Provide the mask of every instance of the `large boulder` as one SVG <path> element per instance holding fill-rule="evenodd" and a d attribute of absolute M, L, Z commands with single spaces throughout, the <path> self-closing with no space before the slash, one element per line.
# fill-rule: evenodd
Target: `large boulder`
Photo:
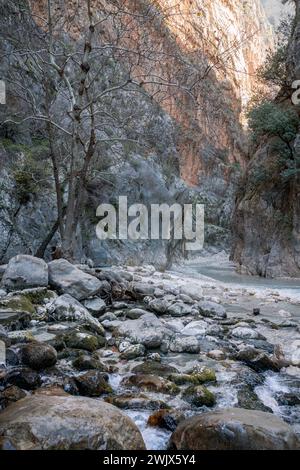
<path fill-rule="evenodd" d="M 96 297 L 98 298 L 89 299 L 84 302 L 84 305 L 89 311 L 92 315 L 97 317 L 104 313 L 106 309 L 106 305 L 103 299 Z"/>
<path fill-rule="evenodd" d="M 4 273 L 1 283 L 6 289 L 11 290 L 23 289 L 35 287 L 46 287 L 48 284 L 48 267 L 46 262 L 39 258 L 28 255 L 17 255 L 10 260 Z"/>
<path fill-rule="evenodd" d="M 208 328 L 208 324 L 204 321 L 202 320 L 198 320 L 200 321 L 193 321 L 189 323 L 182 329 L 181 333 L 184 335 L 191 336 L 195 336 L 199 335 L 201 336 L 205 334 Z"/>
<path fill-rule="evenodd" d="M 154 361 L 149 360 L 149 361 L 144 362 L 136 366 L 132 369 L 132 372 L 138 374 L 155 375 L 159 377 L 167 377 L 171 374 L 175 374 L 180 372 L 176 368 L 166 363 L 162 363 Z"/>
<path fill-rule="evenodd" d="M 195 416 L 181 423 L 171 437 L 170 446 L 178 450 L 290 450 L 299 448 L 299 442 L 292 428 L 280 419 L 272 414 L 259 411 L 253 411 L 235 408 L 210 412 Z"/>
<path fill-rule="evenodd" d="M 160 315 L 168 314 L 174 317 L 181 317 L 195 313 L 197 312 L 193 310 L 193 306 L 184 302 L 175 300 L 175 297 L 171 299 L 165 298 L 158 298 L 151 301 L 148 303 L 149 308 L 157 314 Z"/>
<path fill-rule="evenodd" d="M 190 283 L 183 286 L 181 286 L 180 290 L 181 294 L 185 295 L 196 301 L 201 301 L 203 297 L 203 293 L 202 289 L 199 285 Z"/>
<path fill-rule="evenodd" d="M 108 377 L 107 374 L 101 372 L 97 370 L 91 370 L 75 377 L 75 381 L 79 391 L 80 395 L 92 397 L 99 397 L 100 395 L 107 394 L 112 392 L 111 388 L 107 381 Z"/>
<path fill-rule="evenodd" d="M 196 386 L 190 386 L 185 389 L 183 393 L 183 397 L 187 402 L 196 407 L 203 407 L 201 406 L 211 407 L 215 405 L 216 401 L 214 394 L 204 386 L 202 385 L 198 385 Z"/>
<path fill-rule="evenodd" d="M 66 294 L 58 297 L 49 305 L 48 310 L 49 318 L 58 321 L 72 321 L 84 323 L 88 324 L 90 328 L 100 334 L 104 334 L 104 329 L 98 320 L 92 316 L 89 312 L 83 305 L 70 295 Z"/>
<path fill-rule="evenodd" d="M 126 377 L 122 380 L 122 385 L 126 387 L 135 387 L 141 390 L 145 390 L 159 393 L 175 395 L 179 393 L 180 390 L 178 386 L 172 382 L 164 378 L 152 375 L 142 374 L 136 374 L 138 375 L 133 375 Z"/>
<path fill-rule="evenodd" d="M 50 345 L 34 341 L 30 343 L 26 344 L 21 347 L 21 359 L 23 364 L 35 370 L 42 370 L 46 368 L 51 367 L 55 365 L 57 360 L 57 353 L 55 349 Z"/>
<path fill-rule="evenodd" d="M 257 372 L 263 372 L 267 370 L 271 370 L 275 372 L 279 372 L 281 367 L 279 361 L 275 358 L 263 352 L 252 347 L 246 347 L 241 350 L 235 355 L 233 356 L 235 359 L 245 363 L 252 369 Z"/>
<path fill-rule="evenodd" d="M 76 349 L 80 349 L 86 351 L 93 352 L 102 347 L 105 346 L 106 342 L 105 338 L 102 336 L 97 336 L 84 331 L 76 331 L 76 330 L 68 334 L 64 338 L 65 344 L 66 342 L 67 347 Z"/>
<path fill-rule="evenodd" d="M 186 336 L 176 335 L 171 341 L 169 345 L 169 349 L 171 352 L 182 353 L 188 353 L 195 354 L 199 353 L 200 349 L 200 345 L 198 339 L 194 336 Z"/>
<path fill-rule="evenodd" d="M 231 335 L 236 338 L 243 339 L 266 340 L 264 339 L 266 338 L 257 331 L 251 328 L 247 327 L 238 326 L 232 330 Z"/>
<path fill-rule="evenodd" d="M 64 259 L 51 261 L 48 265 L 49 269 L 49 284 L 61 293 L 70 295 L 78 300 L 82 300 L 95 295 L 101 290 L 102 282 L 95 277 L 89 274 L 84 272 Z"/>
<path fill-rule="evenodd" d="M 174 317 L 181 317 L 192 314 L 193 312 L 193 306 L 185 303 L 181 301 L 177 301 L 177 302 L 172 303 L 169 307 L 167 311 L 168 314 Z"/>
<path fill-rule="evenodd" d="M 227 316 L 225 308 L 221 305 L 211 301 L 200 301 L 198 304 L 200 314 L 204 316 L 205 317 L 210 317 L 214 318 L 225 319 Z"/>
<path fill-rule="evenodd" d="M 17 450 L 138 450 L 145 449 L 144 441 L 138 429 L 131 419 L 115 407 L 102 401 L 84 397 L 35 395 L 21 400 L 11 405 L 0 414 L 0 441 L 3 446 L 8 443 Z"/>
<path fill-rule="evenodd" d="M 28 313 L 0 307 L 0 324 L 9 329 L 16 330 L 28 327 L 30 323 L 31 319 L 31 315 Z"/>
<path fill-rule="evenodd" d="M 24 367 L 15 367 L 10 370 L 5 377 L 4 381 L 6 385 L 14 385 L 22 389 L 27 390 L 34 390 L 41 386 L 41 380 L 40 375 L 36 372 L 28 368 Z"/>
<path fill-rule="evenodd" d="M 128 338 L 133 343 L 137 344 L 141 344 L 150 349 L 153 348 L 159 348 L 164 338 L 168 337 L 172 333 L 164 325 L 155 315 L 151 313 L 147 313 L 140 318 L 136 320 L 128 320 L 121 323 L 116 327 L 115 332 L 120 336 Z"/>

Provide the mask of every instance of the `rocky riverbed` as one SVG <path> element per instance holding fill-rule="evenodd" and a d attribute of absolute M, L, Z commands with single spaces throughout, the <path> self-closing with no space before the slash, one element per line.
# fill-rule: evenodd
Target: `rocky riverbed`
<path fill-rule="evenodd" d="M 157 273 L 152 266 L 134 267 L 91 268 L 84 265 L 73 265 L 62 259 L 48 263 L 26 255 L 17 255 L 8 264 L 0 267 L 0 339 L 5 347 L 5 361 L 0 370 L 0 448 L 5 449 L 177 449 L 299 449 L 300 423 L 300 295 L 290 298 L 270 289 L 265 291 L 228 286 L 204 277 L 191 277 L 186 269 L 183 273 Z"/>

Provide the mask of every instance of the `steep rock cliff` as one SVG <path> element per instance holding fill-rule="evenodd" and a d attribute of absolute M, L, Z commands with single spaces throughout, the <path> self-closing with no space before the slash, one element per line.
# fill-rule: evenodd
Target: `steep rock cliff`
<path fill-rule="evenodd" d="M 94 234 L 95 213 L 96 205 L 103 200 L 114 199 L 119 194 L 127 194 L 132 202 L 143 200 L 148 202 L 173 201 L 178 192 L 178 187 L 184 190 L 184 185 L 177 177 L 181 176 L 185 183 L 195 188 L 191 198 L 207 204 L 207 223 L 213 227 L 212 239 L 217 237 L 214 226 L 227 225 L 232 208 L 236 168 L 245 166 L 247 158 L 247 145 L 243 129 L 243 109 L 257 83 L 253 74 L 264 58 L 268 47 L 272 45 L 272 33 L 259 0 L 244 1 L 232 0 L 186 0 L 179 2 L 172 0 L 123 0 L 124 15 L 117 19 L 127 26 L 128 33 L 122 36 L 120 46 L 130 46 L 147 42 L 145 50 L 153 50 L 163 58 L 152 65 L 144 54 L 136 66 L 137 73 L 158 76 L 167 82 L 179 81 L 184 84 L 184 90 L 177 87 L 158 88 L 153 85 L 143 85 L 148 96 L 130 101 L 130 105 L 120 101 L 116 105 L 126 118 L 132 108 L 139 111 L 135 123 L 141 135 L 146 129 L 144 140 L 150 150 L 127 159 L 128 150 L 124 146 L 117 149 L 123 163 L 116 162 L 115 149 L 109 150 L 105 156 L 110 162 L 110 170 L 114 175 L 114 195 L 110 185 L 97 181 L 91 181 L 88 206 L 93 213 L 88 221 L 84 221 L 82 233 L 82 245 L 87 256 L 95 257 L 100 248 Z M 48 194 L 37 194 L 25 204 L 19 207 L 19 201 L 14 201 L 16 189 L 14 181 L 9 182 L 3 172 L 4 215 L 2 220 L 6 227 L 2 232 L 2 256 L 4 261 L 16 252 L 33 252 L 55 219 L 55 211 L 51 193 L 49 206 L 54 208 L 48 216 L 42 208 L 44 230 L 31 236 L 32 222 L 36 216 L 33 208 L 47 205 L 43 199 Z M 81 36 L 85 2 L 53 0 L 57 23 L 61 21 L 68 41 L 77 40 Z M 14 131 L 10 138 L 0 150 L 3 156 L 12 160 L 22 159 L 22 147 L 12 152 L 12 144 L 32 146 L 32 137 L 38 129 L 23 128 L 19 134 Z M 36 23 L 43 29 L 42 17 L 47 15 L 47 0 L 29 1 Z M 11 15 L 4 9 L 2 21 L 13 28 L 17 26 L 21 34 L 26 25 L 17 24 L 18 14 Z M 100 18 L 103 6 L 112 5 L 116 2 L 92 0 L 92 6 Z M 156 176 L 155 184 L 150 188 L 146 170 L 147 164 Z M 145 24 L 143 14 L 150 9 L 154 12 L 153 21 Z M 113 28 L 108 27 L 101 33 L 106 41 L 113 35 Z M 125 184 L 120 175 L 125 175 L 134 187 Z M 121 67 L 126 67 L 126 56 L 120 56 Z M 19 208 L 8 215 L 6 207 Z M 11 188 L 10 195 L 6 188 L 7 183 Z M 180 173 L 176 174 L 178 160 Z M 9 171 L 8 163 L 3 170 Z M 9 75 L 9 68 L 4 72 Z"/>
<path fill-rule="evenodd" d="M 128 28 L 128 34 L 122 36 L 121 44 L 128 46 L 147 40 L 149 48 L 160 53 L 162 59 L 158 61 L 150 68 L 147 58 L 141 58 L 137 70 L 141 73 L 151 71 L 152 76 L 161 77 L 167 82 L 176 82 L 177 76 L 186 81 L 186 88 L 192 91 L 194 99 L 180 89 L 172 89 L 157 90 L 154 85 L 145 86 L 167 113 L 175 120 L 179 127 L 177 147 L 180 154 L 181 174 L 184 180 L 193 185 L 205 184 L 205 177 L 214 175 L 228 180 L 231 165 L 245 163 L 245 143 L 242 126 L 243 120 L 243 111 L 256 85 L 255 71 L 265 59 L 267 50 L 273 45 L 273 33 L 260 0 L 181 0 L 126 0 L 123 4 L 125 10 L 123 22 Z M 80 36 L 81 30 L 80 26 L 85 4 L 71 0 L 64 2 L 54 1 L 57 17 L 72 17 L 71 35 Z M 46 0 L 38 2 L 30 2 L 34 12 L 45 17 Z M 112 2 L 93 0 L 92 5 L 95 12 L 101 15 L 101 9 Z M 140 18 L 152 9 L 155 19 L 145 24 Z M 144 27 L 149 29 L 145 40 Z M 111 31 L 106 31 L 107 37 Z"/>
<path fill-rule="evenodd" d="M 232 258 L 237 264 L 240 271 L 268 277 L 288 276 L 300 277 L 300 184 L 299 171 L 289 179 L 283 178 L 286 163 L 280 157 L 274 143 L 274 138 L 265 138 L 259 144 L 258 148 L 250 162 L 245 175 L 240 183 L 233 219 L 233 243 Z M 288 81 L 291 85 L 294 80 L 300 79 L 300 0 L 296 0 L 296 21 L 289 47 L 287 60 L 288 68 Z M 293 105 L 290 98 L 294 90 L 290 87 L 289 96 L 285 98 L 281 90 L 275 102 L 283 109 L 296 111 L 300 116 L 300 106 Z M 298 128 L 298 133 L 290 144 L 294 157 L 294 163 L 299 162 L 300 152 L 300 134 Z"/>

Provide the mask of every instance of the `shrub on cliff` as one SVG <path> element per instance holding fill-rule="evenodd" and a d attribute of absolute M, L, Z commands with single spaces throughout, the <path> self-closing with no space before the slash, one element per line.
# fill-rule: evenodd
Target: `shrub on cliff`
<path fill-rule="evenodd" d="M 276 35 L 275 48 L 269 50 L 265 61 L 258 71 L 258 78 L 267 85 L 278 87 L 282 89 L 289 88 L 287 77 L 288 76 L 287 69 L 287 59 L 289 39 L 291 37 L 295 24 L 295 18 L 290 14 L 288 17 L 283 19 L 276 31 Z"/>
<path fill-rule="evenodd" d="M 265 101 L 251 108 L 248 113 L 248 121 L 249 127 L 252 133 L 253 140 L 256 141 L 265 136 L 275 137 L 279 137 L 283 142 L 287 144 L 296 138 L 297 132 L 300 122 L 298 115 L 293 109 L 286 109 L 277 104 L 272 102 Z"/>

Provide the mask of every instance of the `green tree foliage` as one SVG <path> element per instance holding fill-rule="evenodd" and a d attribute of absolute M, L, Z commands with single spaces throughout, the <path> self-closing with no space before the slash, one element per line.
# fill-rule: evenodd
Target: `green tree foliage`
<path fill-rule="evenodd" d="M 300 121 L 297 113 L 292 109 L 286 109 L 276 103 L 265 101 L 250 109 L 248 113 L 248 121 L 249 127 L 252 132 L 252 136 L 255 141 L 265 136 L 271 136 L 278 137 L 285 143 L 289 143 L 296 137 Z"/>
<path fill-rule="evenodd" d="M 295 23 L 293 16 L 289 16 L 282 20 L 276 32 L 276 43 L 274 49 L 269 49 L 265 63 L 258 69 L 258 76 L 262 82 L 268 85 L 275 86 L 283 89 L 289 86 L 287 76 L 287 60 L 286 60 L 288 51 L 289 39 L 291 37 Z"/>

